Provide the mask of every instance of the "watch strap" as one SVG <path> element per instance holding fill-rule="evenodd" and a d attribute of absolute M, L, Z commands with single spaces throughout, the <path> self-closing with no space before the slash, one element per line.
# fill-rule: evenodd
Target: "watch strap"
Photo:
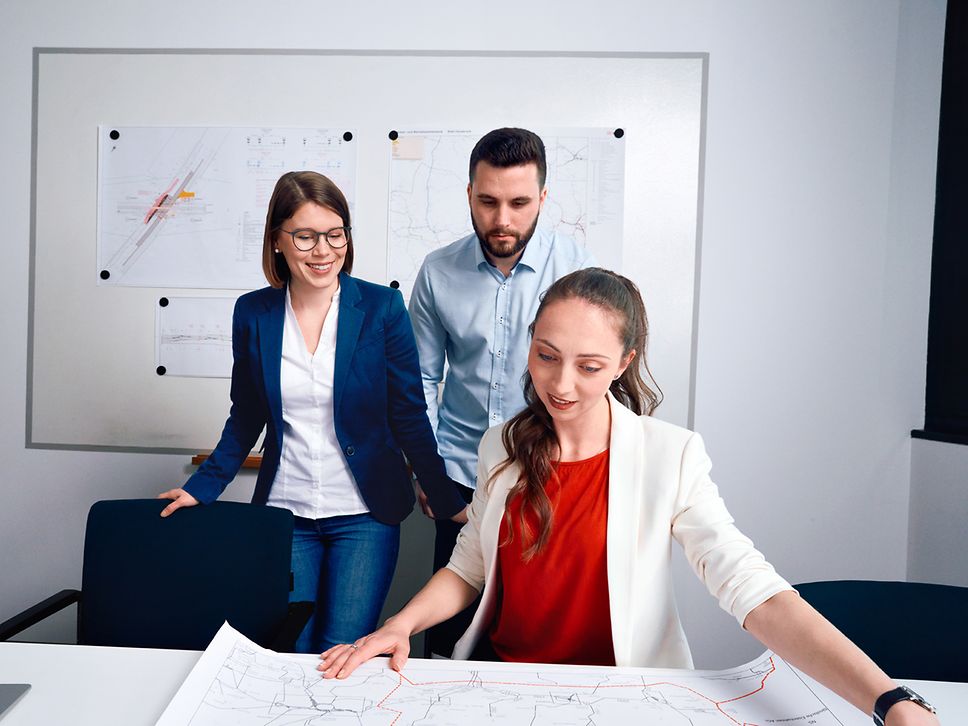
<path fill-rule="evenodd" d="M 899 702 L 909 700 L 913 702 L 932 713 L 936 712 L 934 708 L 918 694 L 911 689 L 905 686 L 900 686 L 881 695 L 875 702 L 873 714 L 872 713 L 874 723 L 878 726 L 884 726 L 888 711 L 893 706 Z"/>

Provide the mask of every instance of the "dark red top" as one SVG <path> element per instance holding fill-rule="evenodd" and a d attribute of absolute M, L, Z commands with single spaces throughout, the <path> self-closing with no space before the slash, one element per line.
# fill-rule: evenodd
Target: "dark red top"
<path fill-rule="evenodd" d="M 587 460 L 557 463 L 556 468 L 560 482 L 551 481 L 546 487 L 554 512 L 551 536 L 544 548 L 528 562 L 522 561 L 523 541 L 519 527 L 521 497 L 516 497 L 509 505 L 514 539 L 498 549 L 498 612 L 490 630 L 490 638 L 497 656 L 507 661 L 600 665 L 615 665 L 609 609 L 606 555 L 609 454 L 607 450 Z M 508 525 L 506 518 L 501 525 L 499 543 L 505 543 Z M 536 529 L 534 515 L 529 512 L 528 521 L 534 533 Z"/>

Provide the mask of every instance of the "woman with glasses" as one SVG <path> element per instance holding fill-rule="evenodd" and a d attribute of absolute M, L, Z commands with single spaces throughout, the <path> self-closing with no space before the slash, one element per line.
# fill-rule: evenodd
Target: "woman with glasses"
<path fill-rule="evenodd" d="M 217 447 L 185 485 L 159 495 L 173 500 L 161 513 L 165 517 L 181 507 L 214 501 L 235 475 L 265 427 L 264 452 L 252 502 L 290 509 L 296 517 L 293 543 L 294 601 L 316 601 L 316 610 L 297 642 L 297 651 L 319 653 L 337 643 L 352 642 L 375 628 L 394 572 L 399 548 L 400 523 L 413 509 L 414 497 L 404 452 L 438 516 L 466 522 L 463 503 L 445 470 L 427 414 L 414 338 L 400 291 L 350 277 L 354 255 L 349 209 L 345 197 L 330 179 L 313 171 L 288 172 L 278 180 L 269 203 L 264 235 L 263 270 L 271 286 L 239 297 L 233 316 L 233 364 L 230 413 Z"/>

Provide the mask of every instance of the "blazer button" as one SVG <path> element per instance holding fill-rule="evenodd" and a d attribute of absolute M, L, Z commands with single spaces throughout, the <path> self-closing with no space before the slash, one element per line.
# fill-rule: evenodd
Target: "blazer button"
<path fill-rule="evenodd" d="M 347 456 L 353 456 L 355 453 L 355 448 L 351 445 L 346 447 L 345 452 Z"/>

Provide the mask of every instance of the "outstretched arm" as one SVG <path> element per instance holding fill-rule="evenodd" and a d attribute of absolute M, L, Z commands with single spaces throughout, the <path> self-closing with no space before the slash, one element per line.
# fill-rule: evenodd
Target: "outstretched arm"
<path fill-rule="evenodd" d="M 777 594 L 752 610 L 745 619 L 743 627 L 786 661 L 837 693 L 865 713 L 872 714 L 876 698 L 897 685 L 863 652 L 795 592 L 785 591 Z M 938 726 L 937 717 L 912 702 L 901 701 L 888 710 L 886 726 Z"/>
<path fill-rule="evenodd" d="M 321 654 L 322 662 L 317 668 L 325 678 L 346 678 L 362 663 L 378 655 L 390 654 L 390 667 L 398 671 L 402 669 L 410 653 L 410 637 L 457 614 L 470 605 L 478 594 L 477 590 L 448 568 L 441 568 L 398 614 L 390 618 L 377 631 L 358 640 L 353 644 L 339 644 Z"/>
<path fill-rule="evenodd" d="M 157 497 L 174 500 L 160 514 L 164 518 L 180 508 L 215 501 L 224 489 L 235 477 L 258 438 L 268 419 L 268 412 L 258 400 L 257 389 L 261 382 L 252 371 L 251 364 L 252 351 L 249 336 L 248 322 L 252 315 L 241 309 L 244 304 L 244 296 L 236 302 L 233 314 L 232 340 L 233 360 L 230 394 L 232 405 L 220 439 L 215 449 L 182 487 L 163 492 Z"/>

